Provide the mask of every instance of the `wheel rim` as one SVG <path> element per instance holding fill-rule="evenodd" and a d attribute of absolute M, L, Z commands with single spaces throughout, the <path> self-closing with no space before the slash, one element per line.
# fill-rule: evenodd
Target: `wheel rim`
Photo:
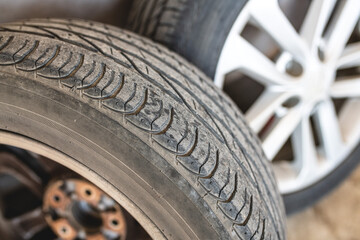
<path fill-rule="evenodd" d="M 85 166 L 52 148 L 48 146 L 28 138 L 7 132 L 0 132 L 0 235 L 10 239 L 54 239 L 58 237 L 62 239 L 125 239 L 131 229 L 131 236 L 151 239 L 145 230 L 157 238 L 155 227 L 152 223 L 138 208 L 134 208 L 131 202 L 119 193 L 117 189 L 105 182 Z M 24 208 L 22 205 L 29 202 L 35 202 Z M 17 193 L 26 190 L 22 195 Z M 125 208 L 128 214 L 122 213 Z M 132 216 L 136 216 L 137 224 Z M 119 202 L 123 203 L 120 208 Z M 66 228 L 66 232 L 61 230 Z M 86 176 L 86 179 L 81 176 Z"/>
<path fill-rule="evenodd" d="M 230 31 L 219 59 L 215 76 L 215 84 L 222 89 L 226 78 L 231 72 L 237 71 L 262 85 L 264 89 L 244 114 L 250 126 L 260 137 L 266 156 L 272 161 L 281 193 L 287 194 L 302 190 L 314 184 L 329 174 L 344 161 L 359 143 L 360 135 L 360 81 L 359 77 L 360 55 L 360 42 L 349 42 L 360 16 L 360 1 L 354 0 L 345 1 L 325 0 L 315 0 L 311 2 L 298 33 L 282 10 L 277 0 L 252 0 L 244 7 Z M 244 37 L 243 33 L 248 25 L 254 26 L 260 31 L 266 33 L 276 44 L 279 49 L 276 58 L 272 59 Z M 278 159 L 277 155 L 289 140 L 292 155 L 291 159 Z"/>

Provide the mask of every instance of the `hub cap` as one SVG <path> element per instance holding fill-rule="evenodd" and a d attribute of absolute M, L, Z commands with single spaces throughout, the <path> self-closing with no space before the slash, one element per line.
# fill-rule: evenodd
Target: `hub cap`
<path fill-rule="evenodd" d="M 245 113 L 251 128 L 259 135 L 266 155 L 273 163 L 281 193 L 286 194 L 301 190 L 317 182 L 330 173 L 345 160 L 358 144 L 360 137 L 360 43 L 353 40 L 355 35 L 354 31 L 360 15 L 360 1 L 356 0 L 341 1 L 329 0 L 312 0 L 299 30 L 294 28 L 276 0 L 251 0 L 244 8 L 230 31 L 219 60 L 215 78 L 216 86 L 223 87 L 227 74 L 237 71 L 263 86 L 263 90 Z M 276 54 L 269 55 L 247 39 L 245 32 L 249 25 L 269 37 L 277 50 Z M 292 153 L 285 158 L 278 155 L 285 147 L 290 148 Z"/>

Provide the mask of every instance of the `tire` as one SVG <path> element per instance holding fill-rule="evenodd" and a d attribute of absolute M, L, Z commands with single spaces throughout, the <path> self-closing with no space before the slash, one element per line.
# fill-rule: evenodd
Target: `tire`
<path fill-rule="evenodd" d="M 248 0 L 226 0 L 222 1 L 210 0 L 198 0 L 194 1 L 188 0 L 134 0 L 128 22 L 128 28 L 133 31 L 153 39 L 158 42 L 163 44 L 181 55 L 201 69 L 206 74 L 210 77 L 214 77 L 217 63 L 227 36 L 235 20 L 247 1 Z"/>
<path fill-rule="evenodd" d="M 208 0 L 135 0 L 133 4 L 131 13 L 128 22 L 129 29 L 160 42 L 181 55 L 205 72 L 209 77 L 214 78 L 218 62 L 227 37 L 235 21 L 249 1 L 243 0 L 228 0 L 224 1 Z M 349 155 L 343 160 L 341 165 L 336 168 L 329 174 L 323 177 L 315 183 L 310 185 L 305 188 L 288 193 L 283 194 L 287 214 L 291 214 L 310 206 L 327 194 L 345 179 L 357 165 L 359 161 L 356 161 L 356 152 L 360 152 L 360 144 L 356 145 Z M 229 94 L 238 104 L 243 109 L 248 109 L 251 101 L 255 98 L 251 94 L 252 90 L 256 93 L 258 85 L 251 85 L 248 80 L 241 84 L 235 84 L 233 80 L 233 85 L 229 84 L 226 89 Z M 303 7 L 300 3 L 300 9 L 296 8 L 291 11 L 300 12 Z M 246 90 L 238 91 L 241 87 Z M 299 27 L 301 22 L 295 24 Z"/>
<path fill-rule="evenodd" d="M 175 54 L 150 41 L 126 31 L 102 24 L 77 20 L 41 19 L 0 25 L 0 144 L 24 145 L 18 147 L 41 146 L 35 148 L 43 154 L 56 153 L 60 162 L 101 187 L 138 220 L 154 239 L 182 239 L 285 239 L 283 204 L 272 173 L 256 138 L 249 129 L 236 106 L 201 73 Z"/>

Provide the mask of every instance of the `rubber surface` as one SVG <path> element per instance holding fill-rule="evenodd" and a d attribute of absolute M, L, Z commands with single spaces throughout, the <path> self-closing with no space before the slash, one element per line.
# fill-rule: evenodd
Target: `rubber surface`
<path fill-rule="evenodd" d="M 102 129 L 126 140 L 129 149 L 127 154 L 140 155 L 147 160 L 139 161 L 137 157 L 132 163 L 127 163 L 128 168 L 137 169 L 137 176 L 153 174 L 148 169 L 158 168 L 153 177 L 159 175 L 163 182 L 148 183 L 155 192 L 168 188 L 179 193 L 178 201 L 170 194 L 161 196 L 171 207 L 188 225 L 175 227 L 192 229 L 187 237 L 171 230 L 174 226 L 158 226 L 166 238 L 182 239 L 189 238 L 191 234 L 202 239 L 285 239 L 283 204 L 272 173 L 256 137 L 249 129 L 237 107 L 200 72 L 175 54 L 152 42 L 136 35 L 107 25 L 77 20 L 49 19 L 5 24 L 0 27 L 0 99 L 7 107 L 36 92 L 33 103 L 24 100 L 22 108 L 29 108 L 41 115 L 64 125 L 74 124 L 73 130 L 80 136 L 93 134 L 91 141 L 111 152 L 119 149 L 111 149 L 101 141 L 102 133 L 94 134 Z M 76 110 L 76 116 L 80 113 L 92 122 L 97 122 L 93 127 L 87 128 L 67 113 L 72 109 Z M 105 172 L 107 164 L 87 162 L 94 172 Z M 112 184 L 116 184 L 118 176 L 111 173 L 111 167 L 104 177 Z M 48 103 L 35 100 L 42 95 L 52 99 Z M 123 143 L 117 143 L 115 138 L 109 145 L 122 149 Z M 149 166 L 140 170 L 134 167 L 145 161 Z M 3 122 L 0 128 L 9 131 L 10 124 Z M 161 217 L 151 219 L 157 225 Z M 52 101 L 59 104 L 44 107 Z M 206 233 L 200 229 L 213 228 Z M 59 119 L 50 117 L 56 113 Z M 18 120 L 13 118 L 13 127 Z M 0 119 L 8 117 L 0 114 Z M 120 169 L 120 163 L 115 167 Z"/>
<path fill-rule="evenodd" d="M 163 44 L 178 53 L 197 66 L 210 77 L 214 77 L 217 63 L 227 36 L 234 22 L 248 0 L 149 0 L 134 0 L 128 22 L 128 28 L 135 32 L 148 37 Z"/>

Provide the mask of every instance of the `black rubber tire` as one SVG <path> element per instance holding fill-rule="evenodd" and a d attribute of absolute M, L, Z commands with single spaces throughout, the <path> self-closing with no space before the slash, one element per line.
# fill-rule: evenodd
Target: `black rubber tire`
<path fill-rule="evenodd" d="M 4 24 L 0 28 L 0 130 L 31 138 L 63 153 L 80 163 L 132 201 L 154 224 L 157 233 L 168 239 L 277 239 L 285 239 L 283 206 L 273 175 L 256 138 L 249 129 L 237 107 L 201 73 L 175 54 L 152 42 L 136 35 L 107 25 L 77 20 L 39 19 L 23 22 Z"/>
<path fill-rule="evenodd" d="M 201 69 L 204 73 L 213 79 L 219 57 L 227 36 L 232 26 L 238 15 L 248 0 L 149 0 L 134 0 L 129 16 L 128 25 L 129 29 L 163 44 L 181 55 Z"/>
<path fill-rule="evenodd" d="M 149 37 L 163 44 L 172 49 L 193 63 L 206 73 L 209 77 L 214 77 L 217 64 L 221 51 L 231 27 L 239 14 L 248 0 L 224 0 L 220 1 L 216 0 L 134 0 L 128 22 L 128 28 L 136 32 Z M 353 153 L 341 166 L 328 176 L 317 183 L 301 191 L 289 194 L 283 196 L 287 214 L 293 214 L 313 204 L 320 199 L 325 196 L 348 176 L 357 165 L 360 162 L 353 159 L 356 157 Z M 355 151 L 360 151 L 360 146 L 358 146 Z"/>

